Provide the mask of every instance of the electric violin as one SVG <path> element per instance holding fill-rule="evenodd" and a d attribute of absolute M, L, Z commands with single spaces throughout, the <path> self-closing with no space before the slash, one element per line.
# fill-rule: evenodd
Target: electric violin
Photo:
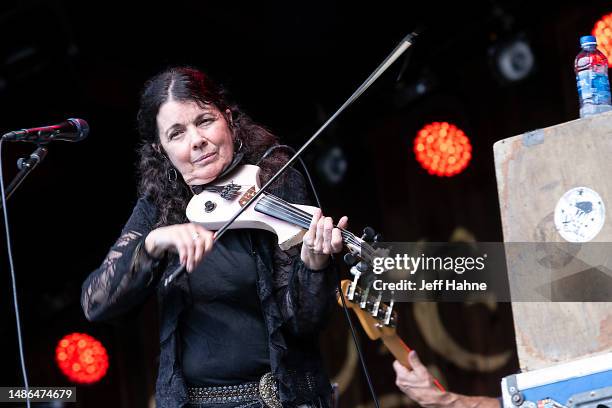
<path fill-rule="evenodd" d="M 217 231 L 231 219 L 260 189 L 259 173 L 261 169 L 254 165 L 242 165 L 235 168 L 231 173 L 203 187 L 203 191 L 192 197 L 186 209 L 187 218 L 192 222 L 197 223 L 212 231 Z M 228 228 L 231 229 L 250 228 L 267 230 L 277 235 L 280 248 L 286 250 L 302 242 L 302 237 L 308 229 L 317 207 L 290 203 L 272 194 L 264 193 L 259 196 L 254 203 L 243 211 Z M 375 248 L 375 243 L 380 239 L 380 235 L 374 234 L 372 228 L 366 228 L 365 236 L 359 237 L 347 230 L 341 228 L 341 236 L 350 256 L 345 258 L 362 273 L 369 269 L 375 257 L 386 256 L 385 250 Z"/>

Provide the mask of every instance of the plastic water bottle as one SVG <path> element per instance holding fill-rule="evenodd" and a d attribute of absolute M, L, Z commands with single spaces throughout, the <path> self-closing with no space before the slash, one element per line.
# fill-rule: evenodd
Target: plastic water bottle
<path fill-rule="evenodd" d="M 580 105 L 580 117 L 585 117 L 607 111 L 612 110 L 610 90 L 608 75 L 608 61 L 604 54 L 597 49 L 597 44 L 595 36 L 583 36 L 580 38 L 581 50 L 576 57 L 574 65 Z"/>

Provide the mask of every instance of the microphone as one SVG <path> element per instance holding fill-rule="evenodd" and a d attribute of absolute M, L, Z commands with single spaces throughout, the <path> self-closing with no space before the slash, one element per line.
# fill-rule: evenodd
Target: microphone
<path fill-rule="evenodd" d="M 7 133 L 1 137 L 3 140 L 12 141 L 18 141 L 38 143 L 45 143 L 57 140 L 72 142 L 77 142 L 86 138 L 89 132 L 89 126 L 84 119 L 71 118 L 57 125 L 18 130 Z"/>

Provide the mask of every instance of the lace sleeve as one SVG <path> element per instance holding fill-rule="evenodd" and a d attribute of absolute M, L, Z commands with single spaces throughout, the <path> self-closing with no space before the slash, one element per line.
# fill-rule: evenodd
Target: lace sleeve
<path fill-rule="evenodd" d="M 335 301 L 335 286 L 337 279 L 336 269 L 331 261 L 323 270 L 314 271 L 306 267 L 300 257 L 300 245 L 283 252 L 279 247 L 275 247 L 274 260 L 274 269 L 276 286 L 280 289 L 276 293 L 277 300 L 281 306 L 285 328 L 295 335 L 301 335 L 314 333 L 322 329 L 326 323 L 330 309 Z M 287 170 L 287 181 L 281 188 L 271 192 L 292 203 L 311 205 L 304 178 L 298 171 L 291 168 Z"/>
<path fill-rule="evenodd" d="M 286 252 L 278 249 L 275 253 L 275 272 L 278 278 L 279 273 L 287 276 L 286 286 L 277 292 L 276 297 L 280 305 L 284 321 L 284 327 L 292 334 L 298 336 L 315 333 L 323 329 L 328 320 L 328 316 L 335 299 L 335 283 L 337 279 L 336 269 L 331 261 L 324 269 L 315 271 L 308 269 L 300 258 L 299 250 L 293 248 Z"/>
<path fill-rule="evenodd" d="M 161 262 L 152 260 L 146 253 L 143 247 L 145 238 L 152 228 L 156 213 L 153 205 L 144 199 L 140 199 L 137 203 L 119 238 L 112 247 L 100 267 L 91 273 L 82 285 L 81 304 L 86 318 L 90 321 L 106 320 L 120 315 L 138 304 L 142 303 L 148 295 L 154 291 L 156 278 L 158 278 Z"/>

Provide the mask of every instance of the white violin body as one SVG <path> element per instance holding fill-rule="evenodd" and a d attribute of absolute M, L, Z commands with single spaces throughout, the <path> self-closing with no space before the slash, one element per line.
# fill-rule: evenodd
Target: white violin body
<path fill-rule="evenodd" d="M 230 219 L 234 216 L 237 212 L 260 187 L 259 176 L 260 168 L 253 165 L 244 165 L 237 168 L 226 177 L 216 180 L 205 187 L 205 190 L 191 199 L 186 210 L 187 218 L 192 222 L 201 224 L 206 228 L 214 231 L 219 229 Z M 273 232 L 277 235 L 280 248 L 286 250 L 301 242 L 307 226 L 299 226 L 263 213 L 255 209 L 265 205 L 269 211 L 278 211 L 281 216 L 286 215 L 288 210 L 283 203 L 279 206 L 272 202 L 271 197 L 264 193 L 230 225 L 230 229 L 248 228 L 261 229 Z M 312 206 L 291 204 L 291 207 L 301 210 L 312 216 L 317 208 Z"/>

